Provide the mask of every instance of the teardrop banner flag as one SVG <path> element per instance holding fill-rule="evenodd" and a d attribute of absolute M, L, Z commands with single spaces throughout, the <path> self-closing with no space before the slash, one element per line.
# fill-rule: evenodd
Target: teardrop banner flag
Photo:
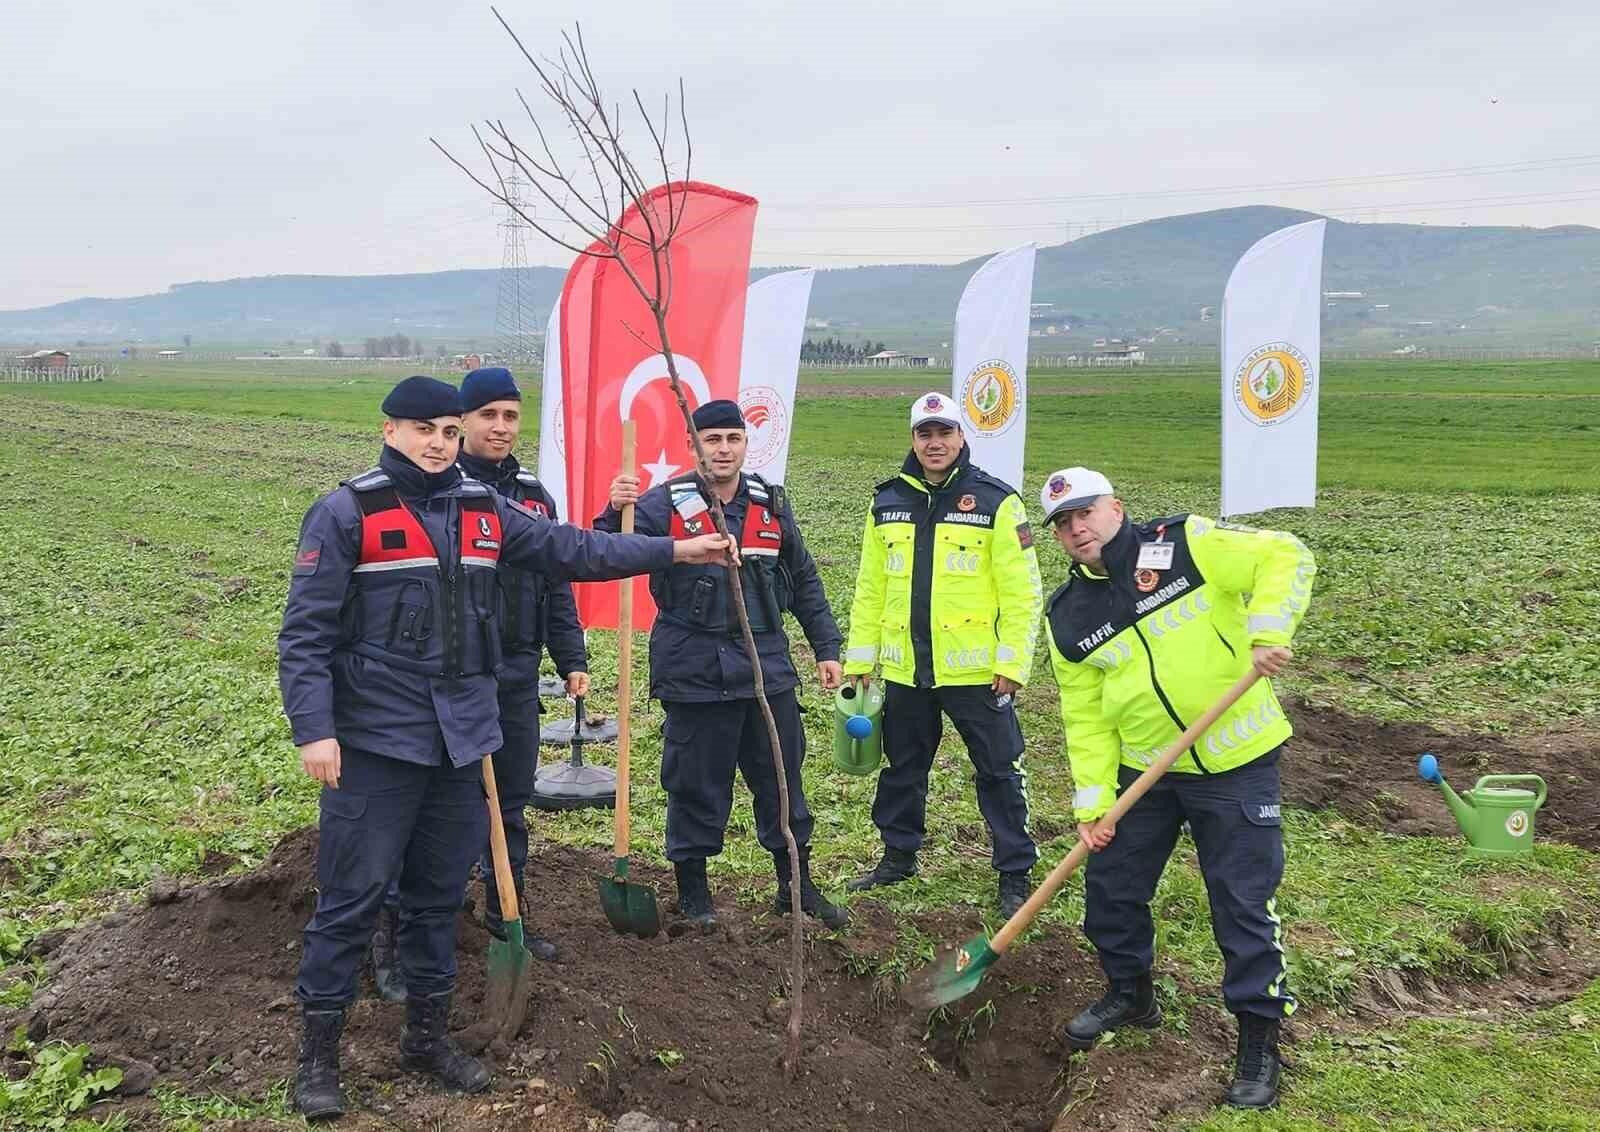
<path fill-rule="evenodd" d="M 802 340 L 814 275 L 812 269 L 769 274 L 748 287 L 743 340 L 739 403 L 747 425 L 748 447 L 745 470 L 778 484 L 784 481 L 795 415 L 794 403 Z"/>
<path fill-rule="evenodd" d="M 556 502 L 560 518 L 573 522 L 568 498 L 563 419 L 563 404 L 564 392 L 561 374 L 561 305 L 559 297 L 549 316 L 544 344 L 540 407 L 538 465 L 537 476 Z"/>
<path fill-rule="evenodd" d="M 607 506 L 610 483 L 619 470 L 622 420 L 636 421 L 641 491 L 694 468 L 694 456 L 671 388 L 654 318 L 618 261 L 584 256 L 570 274 L 562 298 L 562 364 L 568 484 L 573 520 L 586 525 Z M 663 288 L 670 294 L 667 321 L 668 339 L 690 411 L 710 399 L 737 399 L 750 257 L 757 201 L 749 196 L 700 182 L 676 182 L 653 189 L 638 207 L 630 207 L 617 224 L 627 265 L 652 291 Z M 579 616 L 588 627 L 615 628 L 618 587 L 607 582 L 576 585 Z M 670 269 L 659 276 L 648 252 L 649 227 L 662 231 L 672 217 L 677 225 L 670 247 Z M 656 613 L 645 578 L 635 580 L 634 627 L 648 629 Z"/>
<path fill-rule="evenodd" d="M 1027 390 L 1026 381 L 1029 321 L 1036 246 L 1031 243 L 997 254 L 981 266 L 968 283 L 958 305 L 952 361 L 953 398 L 960 407 L 963 430 L 975 464 L 1022 492 Z"/>
<path fill-rule="evenodd" d="M 1319 219 L 1280 229 L 1260 239 L 1240 258 L 1229 278 L 1223 300 L 1221 422 L 1221 515 L 1225 517 L 1283 507 L 1315 506 L 1320 368 L 1322 262 L 1326 219 Z"/>

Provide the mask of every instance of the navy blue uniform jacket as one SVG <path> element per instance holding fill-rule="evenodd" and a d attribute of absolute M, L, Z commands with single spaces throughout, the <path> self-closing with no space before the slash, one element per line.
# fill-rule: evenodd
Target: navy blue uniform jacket
<path fill-rule="evenodd" d="M 332 736 L 346 746 L 413 763 L 436 766 L 446 753 L 457 767 L 474 762 L 503 745 L 492 659 L 464 655 L 459 674 L 411 672 L 353 651 L 343 616 L 360 547 L 362 517 L 355 491 L 343 485 L 313 504 L 305 516 L 278 643 L 280 689 L 296 746 Z M 668 568 L 673 560 L 671 538 L 609 535 L 542 520 L 488 490 L 503 530 L 500 563 L 541 573 L 552 580 L 607 580 Z M 468 485 L 487 491 L 454 468 L 430 475 L 386 445 L 379 463 L 438 551 L 441 571 L 459 571 L 460 500 Z"/>
<path fill-rule="evenodd" d="M 664 701 L 717 702 L 754 698 L 754 676 L 741 639 L 725 632 L 693 627 L 658 615 L 650 635 L 650 696 Z M 788 505 L 777 510 L 783 538 L 778 559 L 790 576 L 792 595 L 789 608 L 801 626 L 818 661 L 838 660 L 842 639 L 824 593 L 817 567 L 801 536 Z M 768 694 L 790 691 L 799 685 L 785 631 L 754 634 Z M 644 492 L 635 506 L 635 530 L 650 535 L 668 534 L 671 529 L 671 502 L 663 484 Z M 749 505 L 748 478 L 742 475 L 737 495 L 723 507 L 730 533 L 738 541 Z M 620 512 L 609 507 L 594 520 L 596 530 L 620 530 Z M 652 576 L 652 591 L 659 595 L 669 590 L 662 577 Z"/>

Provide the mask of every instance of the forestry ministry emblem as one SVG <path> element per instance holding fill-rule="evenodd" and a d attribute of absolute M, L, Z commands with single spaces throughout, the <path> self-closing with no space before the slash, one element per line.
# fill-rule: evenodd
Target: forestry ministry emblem
<path fill-rule="evenodd" d="M 1313 398 L 1315 378 L 1314 368 L 1310 360 L 1301 350 L 1287 342 L 1274 342 L 1257 348 L 1246 355 L 1234 375 L 1232 389 L 1235 404 L 1250 423 L 1262 426 L 1279 425 L 1291 419 Z"/>
<path fill-rule="evenodd" d="M 752 386 L 739 390 L 738 403 L 746 423 L 749 446 L 747 454 L 747 467 L 758 472 L 766 469 L 785 447 L 789 433 L 789 414 L 783 398 L 770 386 Z M 781 475 L 782 469 L 775 469 Z"/>
<path fill-rule="evenodd" d="M 993 437 L 1005 434 L 1020 416 L 1020 383 L 1012 367 L 1002 359 L 989 359 L 974 366 L 963 383 L 961 394 L 963 414 L 971 430 L 980 437 Z"/>

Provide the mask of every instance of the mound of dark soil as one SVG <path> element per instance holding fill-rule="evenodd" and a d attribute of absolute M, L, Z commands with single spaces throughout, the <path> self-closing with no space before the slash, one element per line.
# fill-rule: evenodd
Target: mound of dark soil
<path fill-rule="evenodd" d="M 1419 723 L 1384 723 L 1290 700 L 1287 705 L 1295 730 L 1282 769 L 1284 800 L 1310 809 L 1330 807 L 1389 832 L 1411 835 L 1459 836 L 1459 829 L 1444 802 L 1439 787 L 1418 779 L 1417 758 L 1424 752 L 1434 752 L 1446 779 L 1459 792 L 1471 787 L 1481 775 L 1535 773 L 1545 778 L 1549 799 L 1535 817 L 1536 837 L 1600 850 L 1600 734 L 1578 730 L 1523 737 L 1447 733 Z"/>
<path fill-rule="evenodd" d="M 782 1073 L 787 948 L 786 923 L 766 912 L 771 886 L 739 907 L 724 893 L 724 925 L 712 934 L 637 940 L 614 935 L 600 912 L 593 878 L 610 864 L 604 855 L 549 848 L 533 860 L 528 881 L 538 929 L 560 943 L 563 960 L 539 967 L 533 1011 L 516 1044 L 487 1051 L 498 1069 L 495 1090 L 485 1097 L 448 1097 L 398 1071 L 394 1046 L 404 1009 L 364 997 L 353 1010 L 344 1045 L 348 1084 L 356 1102 L 393 1126 L 496 1127 L 604 1127 L 625 1111 L 643 1110 L 686 1127 L 725 1129 L 1146 1127 L 1168 1111 L 1212 1105 L 1225 1080 L 1231 1028 L 1219 1016 L 1195 1014 L 1187 1040 L 1158 1032 L 1147 1050 L 1101 1049 L 1070 1063 L 1051 1035 L 1066 1015 L 1100 993 L 1099 967 L 1065 933 L 1032 942 L 992 971 L 981 991 L 933 1019 L 904 1005 L 876 964 L 894 951 L 898 923 L 884 906 L 858 901 L 853 927 L 838 938 L 810 937 L 803 1073 L 792 1083 Z M 185 889 L 167 902 L 119 913 L 74 934 L 52 954 L 49 981 L 27 1019 L 34 1036 L 88 1042 L 100 1055 L 136 1059 L 153 1067 L 157 1079 L 197 1094 L 258 1095 L 292 1073 L 298 1020 L 291 994 L 304 922 L 311 910 L 315 830 L 293 833 L 255 873 Z M 479 1013 L 487 935 L 464 915 L 455 1025 L 465 1029 Z M 919 924 L 929 936 L 953 942 L 982 929 L 971 913 Z M 666 879 L 645 869 L 643 878 L 670 893 Z"/>

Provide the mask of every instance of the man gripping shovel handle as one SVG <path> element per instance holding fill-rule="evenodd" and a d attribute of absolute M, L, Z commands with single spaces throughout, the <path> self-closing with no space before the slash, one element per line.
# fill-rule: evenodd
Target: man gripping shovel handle
<path fill-rule="evenodd" d="M 908 979 L 902 991 L 903 998 L 914 1007 L 930 1010 L 963 997 L 977 987 L 985 970 L 1001 958 L 1088 856 L 1089 844 L 1081 839 L 1021 907 L 992 938 L 976 936 L 943 955 Z M 1138 778 L 1121 792 L 1111 809 L 1096 823 L 1101 828 L 1112 827 L 1227 710 L 1254 685 L 1261 674 L 1253 669 L 1243 674 L 1222 698 L 1183 732 Z"/>

